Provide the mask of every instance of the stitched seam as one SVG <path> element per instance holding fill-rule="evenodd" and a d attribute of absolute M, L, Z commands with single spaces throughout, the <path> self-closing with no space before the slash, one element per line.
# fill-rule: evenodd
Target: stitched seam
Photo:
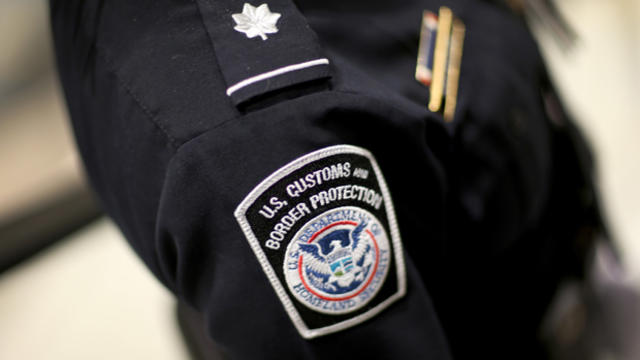
<path fill-rule="evenodd" d="M 241 114 L 243 115 L 236 116 L 223 121 L 211 127 L 192 137 L 181 144 L 176 148 L 176 153 L 180 151 L 184 147 L 190 143 L 197 140 L 199 138 L 207 135 L 221 127 L 225 126 L 230 122 L 239 120 L 246 116 L 246 114 Z M 341 93 L 352 96 L 355 95 L 362 96 L 362 94 L 356 92 L 336 90 L 334 92 Z M 305 95 L 308 96 L 314 96 L 312 95 Z M 376 98 L 370 98 L 375 99 Z"/>
<path fill-rule="evenodd" d="M 178 146 L 174 148 L 176 153 L 180 151 L 185 146 L 201 137 L 206 135 L 215 130 L 227 124 L 232 121 L 235 121 L 242 118 L 244 116 L 236 116 L 223 121 L 191 137 L 187 140 L 182 143 Z"/>
<path fill-rule="evenodd" d="M 97 53 L 99 58 L 104 62 L 107 67 L 107 71 L 115 76 L 119 84 L 131 98 L 134 102 L 142 111 L 146 118 L 158 129 L 165 135 L 170 145 L 174 151 L 178 148 L 178 142 L 161 123 L 156 115 L 154 115 L 135 93 L 128 84 L 113 67 L 113 63 L 109 61 L 105 52 L 98 49 Z"/>
<path fill-rule="evenodd" d="M 154 243 L 158 241 L 158 222 L 162 201 L 162 197 L 166 184 L 169 167 L 176 154 L 178 146 L 177 141 L 174 137 L 170 135 L 166 128 L 162 126 L 157 117 L 142 102 L 131 89 L 127 82 L 122 79 L 109 60 L 106 53 L 97 47 L 96 48 L 97 57 L 105 63 L 107 71 L 115 76 L 119 84 L 125 91 L 144 115 L 166 138 L 170 147 L 172 148 L 173 152 L 167 160 L 165 169 L 160 180 L 161 188 L 158 199 L 155 204 L 155 216 L 153 232 Z M 157 247 L 154 246 L 152 267 L 161 277 L 162 282 L 177 293 L 176 279 L 175 275 L 167 274 L 160 254 Z"/>
<path fill-rule="evenodd" d="M 183 147 L 196 140 L 202 136 L 204 136 L 226 125 L 230 122 L 239 120 L 246 116 L 246 114 L 241 114 L 243 115 L 236 116 L 223 121 L 211 127 L 192 137 L 181 144 L 176 148 L 176 153 Z M 353 91 L 335 90 L 330 90 L 337 93 L 342 93 L 346 95 L 353 96 L 363 96 L 376 101 L 379 99 Z M 399 106 L 398 108 L 392 106 L 395 110 L 400 110 Z M 305 95 L 306 96 L 312 96 L 315 94 Z"/>

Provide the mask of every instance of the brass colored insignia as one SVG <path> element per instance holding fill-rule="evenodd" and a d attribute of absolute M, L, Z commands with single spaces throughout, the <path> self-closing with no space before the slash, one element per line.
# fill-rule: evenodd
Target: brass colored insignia
<path fill-rule="evenodd" d="M 451 122 L 454 118 L 458 92 L 459 80 L 465 30 L 464 24 L 458 19 L 454 19 L 452 29 L 449 52 L 449 63 L 447 73 L 447 78 L 445 96 L 444 119 L 447 122 Z"/>
<path fill-rule="evenodd" d="M 430 93 L 428 107 L 431 112 L 442 112 L 446 122 L 453 121 L 456 108 L 465 30 L 465 26 L 461 20 L 455 17 L 450 8 L 442 6 L 437 16 L 428 10 L 423 13 L 418 56 L 415 76 L 416 80 L 429 88 Z"/>
<path fill-rule="evenodd" d="M 433 112 L 439 111 L 441 107 L 445 81 L 450 37 L 451 32 L 453 15 L 450 9 L 446 7 L 441 7 L 439 10 L 438 23 L 434 56 L 433 81 L 430 90 L 430 99 L 428 107 Z"/>

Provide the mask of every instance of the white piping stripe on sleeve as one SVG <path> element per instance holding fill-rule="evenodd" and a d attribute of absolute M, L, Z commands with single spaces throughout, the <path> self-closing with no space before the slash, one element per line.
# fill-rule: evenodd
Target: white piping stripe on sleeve
<path fill-rule="evenodd" d="M 257 82 L 283 74 L 288 72 L 295 71 L 314 66 L 325 64 L 329 64 L 329 60 L 326 58 L 318 59 L 291 65 L 286 66 L 267 72 L 248 78 L 239 82 L 232 86 L 227 89 L 226 94 L 229 96 L 236 91 L 242 88 Z"/>

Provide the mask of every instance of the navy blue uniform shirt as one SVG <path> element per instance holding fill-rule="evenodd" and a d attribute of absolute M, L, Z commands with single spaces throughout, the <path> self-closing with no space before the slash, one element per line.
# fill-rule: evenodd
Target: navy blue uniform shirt
<path fill-rule="evenodd" d="M 205 320 L 208 335 L 230 359 L 358 358 L 363 359 L 540 358 L 545 354 L 537 341 L 538 325 L 560 279 L 580 273 L 582 257 L 574 235 L 593 219 L 590 157 L 579 135 L 562 110 L 551 87 L 538 49 L 524 22 L 505 7 L 481 0 L 325 1 L 266 0 L 259 2 L 224 0 L 168 1 L 52 0 L 52 21 L 59 70 L 78 144 L 90 180 L 107 212 L 157 278 Z M 429 90 L 414 79 L 423 9 L 437 13 L 446 4 L 466 26 L 455 118 L 446 124 L 441 113 L 428 111 Z"/>

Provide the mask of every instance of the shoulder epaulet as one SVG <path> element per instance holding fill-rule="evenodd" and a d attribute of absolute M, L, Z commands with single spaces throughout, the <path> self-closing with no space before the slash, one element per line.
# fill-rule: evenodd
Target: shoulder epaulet
<path fill-rule="evenodd" d="M 330 77 L 329 61 L 323 54 L 317 38 L 304 17 L 290 0 L 271 0 L 267 3 L 245 3 L 229 0 L 198 0 L 204 23 L 213 43 L 220 70 L 227 85 L 226 93 L 235 105 L 265 93 L 300 83 Z"/>

